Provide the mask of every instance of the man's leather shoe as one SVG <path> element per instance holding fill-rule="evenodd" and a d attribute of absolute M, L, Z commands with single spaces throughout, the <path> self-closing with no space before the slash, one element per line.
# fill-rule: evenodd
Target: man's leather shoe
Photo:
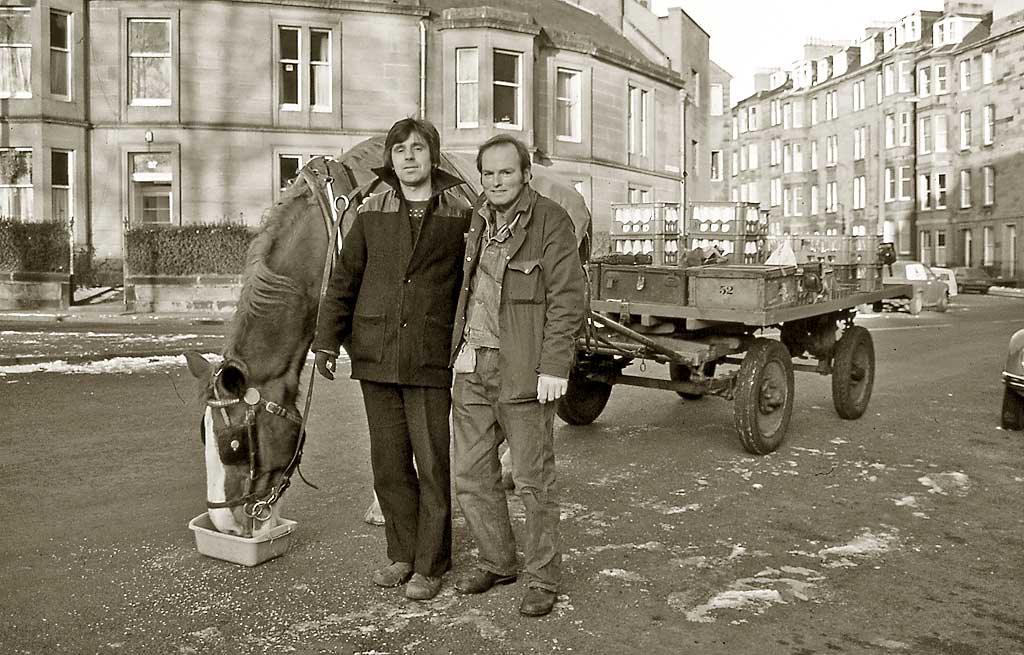
<path fill-rule="evenodd" d="M 514 583 L 517 579 L 517 575 L 501 575 L 488 571 L 480 569 L 474 569 L 473 571 L 459 578 L 456 584 L 456 588 L 460 593 L 467 594 L 479 594 L 487 591 L 496 585 Z"/>
<path fill-rule="evenodd" d="M 406 585 L 405 590 L 405 596 L 410 599 L 417 600 L 428 600 L 434 598 L 440 591 L 442 584 L 442 580 L 441 576 L 435 577 L 424 576 L 418 573 L 414 573 Z"/>
<path fill-rule="evenodd" d="M 543 616 L 551 612 L 554 606 L 557 596 L 555 592 L 536 587 L 529 587 L 524 595 L 520 608 L 520 613 L 526 616 Z"/>
<path fill-rule="evenodd" d="M 372 579 L 375 585 L 389 588 L 398 586 L 406 582 L 412 574 L 412 564 L 407 562 L 391 562 L 389 565 L 375 572 Z"/>

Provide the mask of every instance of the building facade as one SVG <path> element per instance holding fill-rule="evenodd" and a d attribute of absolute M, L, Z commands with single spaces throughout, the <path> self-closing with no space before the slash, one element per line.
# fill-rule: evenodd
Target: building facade
<path fill-rule="evenodd" d="M 983 266 L 1005 277 L 1024 283 L 1020 234 L 1024 227 L 1024 198 L 1013 182 L 1019 172 L 1021 147 L 1019 61 L 1024 49 L 1024 8 L 1019 0 L 989 3 L 948 2 L 944 12 L 916 11 L 890 26 L 870 28 L 857 44 L 832 47 L 828 55 L 808 57 L 773 77 L 770 87 L 739 102 L 733 110 L 728 177 L 730 199 L 760 202 L 771 214 L 775 233 L 842 234 L 877 234 L 895 243 L 899 256 L 919 259 L 929 264 Z"/>
<path fill-rule="evenodd" d="M 583 194 L 594 215 L 595 243 L 609 230 L 612 201 L 680 201 L 684 180 L 706 154 L 706 119 L 684 113 L 696 90 L 708 84 L 707 35 L 679 9 L 659 18 L 640 2 L 524 0 L 500 8 L 475 0 L 276 0 L 41 0 L 31 3 L 0 0 L 0 214 L 30 220 L 71 219 L 76 246 L 91 246 L 99 259 L 120 260 L 124 230 L 131 225 L 230 222 L 254 225 L 311 156 L 339 154 L 367 137 L 384 133 L 399 117 L 422 116 L 438 125 L 445 148 L 469 152 L 495 133 L 512 133 L 533 151 L 535 165 L 548 166 Z"/>

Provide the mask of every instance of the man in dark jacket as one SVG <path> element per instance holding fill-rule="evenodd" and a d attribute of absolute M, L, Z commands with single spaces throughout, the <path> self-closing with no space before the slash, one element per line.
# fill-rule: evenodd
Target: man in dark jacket
<path fill-rule="evenodd" d="M 343 344 L 351 359 L 352 378 L 360 380 L 369 429 L 374 487 L 384 516 L 389 564 L 374 574 L 373 583 L 390 588 L 406 583 L 405 596 L 420 600 L 432 598 L 440 591 L 442 575 L 451 567 L 450 415 L 451 397 L 450 343 L 470 208 L 449 189 L 462 181 L 438 168 L 440 156 L 438 131 L 429 123 L 410 118 L 397 121 L 385 139 L 384 166 L 374 171 L 392 188 L 366 199 L 346 237 L 325 298 L 314 344 L 318 371 L 332 380 L 339 346 Z"/>
<path fill-rule="evenodd" d="M 454 454 L 456 496 L 479 551 L 478 567 L 455 583 L 461 593 L 478 593 L 517 579 L 516 550 L 499 466 L 498 445 L 507 437 L 515 487 L 525 506 L 525 590 L 519 612 L 533 617 L 549 613 L 554 605 L 560 574 L 559 513 L 553 444 L 554 402 L 565 393 L 575 350 L 573 341 L 585 315 L 584 279 L 571 220 L 563 208 L 530 188 L 530 155 L 522 142 L 501 134 L 482 144 L 476 160 L 484 191 L 472 214 L 452 346 L 455 377 L 453 392 Z"/>

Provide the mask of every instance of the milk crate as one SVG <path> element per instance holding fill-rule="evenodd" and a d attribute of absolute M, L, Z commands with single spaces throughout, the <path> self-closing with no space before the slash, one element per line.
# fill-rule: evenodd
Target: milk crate
<path fill-rule="evenodd" d="M 715 238 L 726 235 L 733 236 L 766 236 L 768 232 L 768 214 L 761 211 L 757 203 L 739 202 L 694 202 L 689 204 L 686 231 L 687 236 L 700 236 Z"/>
<path fill-rule="evenodd" d="M 675 235 L 653 234 L 655 235 L 621 236 L 612 235 L 611 239 L 615 254 L 651 254 L 653 265 L 676 265 L 679 260 L 679 253 L 681 245 L 681 239 Z"/>
<path fill-rule="evenodd" d="M 797 263 L 816 262 L 830 263 L 836 265 L 874 264 L 879 262 L 879 253 L 880 237 L 871 235 L 865 236 L 837 235 L 791 235 L 793 236 L 769 237 L 767 244 L 770 253 L 784 243 L 788 243 L 796 258 Z"/>
<path fill-rule="evenodd" d="M 681 218 L 678 203 L 656 202 L 648 203 L 612 203 L 612 213 L 611 236 L 628 236 L 636 238 L 645 238 L 650 235 L 677 235 L 680 231 Z"/>
<path fill-rule="evenodd" d="M 882 286 L 881 264 L 833 264 L 833 297 L 845 297 L 856 293 L 880 290 Z"/>
<path fill-rule="evenodd" d="M 739 264 L 759 264 L 764 262 L 768 255 L 765 238 L 757 236 L 725 236 L 719 235 L 712 237 L 699 234 L 690 234 L 685 240 L 685 246 L 686 250 L 702 249 L 706 255 L 716 248 L 730 263 Z"/>

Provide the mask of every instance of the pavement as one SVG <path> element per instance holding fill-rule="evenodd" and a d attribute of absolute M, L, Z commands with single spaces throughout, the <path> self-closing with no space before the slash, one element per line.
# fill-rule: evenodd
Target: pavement
<path fill-rule="evenodd" d="M 200 332 L 192 342 L 172 345 L 156 342 L 128 347 L 116 340 L 106 341 L 104 346 L 92 352 L 77 353 L 65 352 L 46 354 L 25 354 L 10 350 L 17 344 L 4 344 L 0 336 L 0 366 L 16 366 L 58 361 L 75 364 L 99 361 L 113 357 L 147 357 L 179 355 L 185 347 L 207 350 L 206 346 L 212 343 L 220 344 L 221 330 L 232 318 L 233 312 L 153 312 L 137 313 L 126 311 L 119 288 L 102 293 L 80 290 L 76 291 L 76 304 L 66 309 L 38 310 L 0 310 L 0 331 L 33 329 L 39 331 L 62 328 L 101 328 L 130 331 L 135 328 L 152 328 L 161 332 Z"/>
<path fill-rule="evenodd" d="M 164 312 L 142 313 L 130 312 L 126 310 L 120 288 L 98 290 L 94 289 L 78 289 L 75 293 L 75 300 L 72 306 L 66 309 L 40 310 L 0 310 L 0 325 L 32 323 L 32 324 L 49 323 L 72 324 L 100 324 L 133 326 L 156 325 L 168 326 L 181 325 L 222 325 L 230 320 L 233 312 Z"/>

